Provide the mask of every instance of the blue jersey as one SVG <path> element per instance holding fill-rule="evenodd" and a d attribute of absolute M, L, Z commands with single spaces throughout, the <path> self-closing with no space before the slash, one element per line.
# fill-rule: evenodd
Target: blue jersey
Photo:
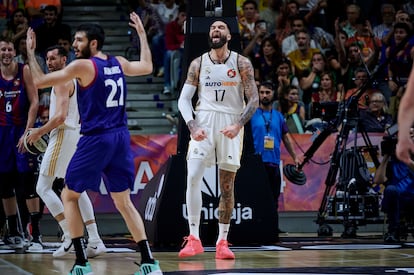
<path fill-rule="evenodd" d="M 78 98 L 78 102 L 81 124 L 81 133 L 85 135 L 92 135 L 104 133 L 110 130 L 116 129 L 127 128 L 127 117 L 125 105 L 127 91 L 125 79 L 121 66 L 117 59 L 113 56 L 107 56 L 106 60 L 95 57 L 89 59 L 95 64 L 96 73 L 95 78 L 91 84 L 86 87 L 79 87 Z"/>
<path fill-rule="evenodd" d="M 254 144 L 255 152 L 261 155 L 262 161 L 266 163 L 280 164 L 280 148 L 281 142 L 283 135 L 287 133 L 288 129 L 286 123 L 282 114 L 278 111 L 274 110 L 268 111 L 258 108 L 254 114 L 251 119 L 251 124 Z M 274 143 L 273 150 L 266 149 L 264 144 L 265 136 L 269 136 L 273 137 Z"/>
<path fill-rule="evenodd" d="M 389 180 L 388 184 L 395 185 L 400 193 L 406 193 L 414 196 L 414 174 L 412 170 L 404 163 L 398 160 L 393 157 L 388 164 L 387 169 L 387 177 Z"/>
<path fill-rule="evenodd" d="M 0 126 L 26 126 L 30 104 L 25 87 L 23 76 L 23 64 L 18 63 L 18 68 L 17 73 L 13 79 L 9 80 L 4 79 L 0 73 Z"/>

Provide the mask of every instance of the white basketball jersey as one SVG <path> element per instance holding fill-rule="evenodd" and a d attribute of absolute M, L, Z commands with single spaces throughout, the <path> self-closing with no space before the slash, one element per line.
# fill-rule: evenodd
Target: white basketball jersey
<path fill-rule="evenodd" d="M 74 85 L 74 91 L 72 95 L 70 96 L 69 100 L 68 113 L 64 123 L 66 127 L 73 128 L 80 128 L 80 118 L 78 109 L 77 98 L 77 81 L 73 79 Z M 54 91 L 54 87 L 52 87 L 50 98 L 49 117 L 49 118 L 53 117 L 56 112 L 56 96 Z"/>
<path fill-rule="evenodd" d="M 224 64 L 215 64 L 207 53 L 203 54 L 201 58 L 201 64 L 199 80 L 198 95 L 199 99 L 196 108 L 198 110 L 212 111 L 233 114 L 241 114 L 245 105 L 240 76 L 237 63 L 238 57 L 237 53 L 231 51 L 229 57 Z"/>

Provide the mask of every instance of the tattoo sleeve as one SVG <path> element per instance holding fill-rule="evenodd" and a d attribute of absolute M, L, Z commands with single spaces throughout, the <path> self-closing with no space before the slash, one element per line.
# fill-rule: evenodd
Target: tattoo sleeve
<path fill-rule="evenodd" d="M 201 62 L 201 57 L 198 57 L 192 61 L 189 67 L 187 74 L 186 82 L 185 83 L 196 86 L 198 86 L 199 80 L 199 73 Z"/>
<path fill-rule="evenodd" d="M 241 126 L 245 125 L 250 119 L 253 115 L 258 107 L 259 103 L 259 100 L 257 86 L 255 82 L 254 76 L 254 72 L 253 67 L 249 59 L 243 56 L 239 56 L 238 64 L 245 98 L 248 101 L 240 117 L 239 122 Z"/>

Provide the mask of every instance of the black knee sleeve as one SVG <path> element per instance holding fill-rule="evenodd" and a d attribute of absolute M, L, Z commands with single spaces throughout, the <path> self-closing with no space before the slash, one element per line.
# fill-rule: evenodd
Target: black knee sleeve
<path fill-rule="evenodd" d="M 26 172 L 20 174 L 21 178 L 22 185 L 23 189 L 23 194 L 25 199 L 30 199 L 38 197 L 38 195 L 36 192 L 37 177 L 35 176 L 34 172 Z"/>
<path fill-rule="evenodd" d="M 15 191 L 14 191 L 16 183 L 18 180 L 18 174 L 13 172 L 9 172 L 7 173 L 0 173 L 0 198 L 2 199 L 6 199 L 11 198 L 15 196 Z"/>

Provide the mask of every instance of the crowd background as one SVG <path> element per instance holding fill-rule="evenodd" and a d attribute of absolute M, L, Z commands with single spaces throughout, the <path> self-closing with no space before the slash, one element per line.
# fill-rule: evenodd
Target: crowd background
<path fill-rule="evenodd" d="M 354 0 L 237 0 L 237 8 L 242 54 L 250 59 L 254 67 L 255 79 L 258 84 L 264 81 L 272 81 L 276 88 L 274 108 L 283 113 L 287 121 L 297 116 L 301 120 L 290 123 L 290 133 L 302 133 L 311 132 L 332 118 L 332 113 L 327 117 L 326 110 L 335 112 L 339 102 L 348 100 L 352 96 L 359 96 L 358 109 L 375 116 L 382 128 L 374 127 L 366 127 L 368 132 L 380 130 L 384 132 L 386 127 L 395 122 L 399 101 L 405 90 L 408 75 L 412 67 L 413 49 L 413 25 L 414 1 L 394 0 L 370 1 Z M 185 18 L 185 5 L 187 1 L 159 0 L 128 1 L 129 9 L 134 10 L 142 17 L 150 40 L 154 61 L 154 76 L 166 78 L 163 93 L 175 95 L 173 85 L 170 80 L 171 70 L 170 65 L 172 53 L 178 52 L 180 57 L 184 46 L 184 32 L 182 23 Z M 370 99 L 371 95 L 378 92 L 384 96 L 385 102 Z M 298 91 L 298 96 L 290 96 L 290 90 Z M 136 39 L 131 37 L 132 45 L 138 47 Z M 173 68 L 180 76 L 181 68 Z M 368 79 L 369 85 L 364 84 Z M 179 15 L 180 10 L 184 13 Z M 361 87 L 365 88 L 360 92 Z"/>
<path fill-rule="evenodd" d="M 283 113 L 287 121 L 294 114 L 300 118 L 300 126 L 291 122 L 290 133 L 304 133 L 314 130 L 313 123 L 329 119 L 323 109 L 325 105 L 337 105 L 329 102 L 341 102 L 356 94 L 368 78 L 372 83 L 363 93 L 359 101 L 359 109 L 368 111 L 377 110 L 379 105 L 381 112 L 374 111 L 379 122 L 385 127 L 389 126 L 388 113 L 395 122 L 399 101 L 404 92 L 408 75 L 411 69 L 414 52 L 413 23 L 414 1 L 408 0 L 267 0 L 237 0 L 237 9 L 242 53 L 251 60 L 255 70 L 255 78 L 258 84 L 267 80 L 272 81 L 276 87 L 275 108 Z M 186 18 L 186 0 L 127 0 L 128 11 L 135 11 L 142 19 L 149 38 L 154 64 L 154 77 L 164 77 L 164 94 L 174 94 L 175 83 L 171 83 L 171 75 L 181 75 L 181 66 L 170 69 L 171 56 L 181 58 L 184 46 L 184 22 Z M 44 52 L 47 47 L 58 43 L 70 49 L 73 26 L 62 24 L 62 5 L 60 0 L 20 0 L 0 5 L 0 16 L 5 24 L 2 35 L 14 41 L 18 62 L 25 63 L 25 33 L 29 26 L 34 28 L 40 41 L 38 48 L 39 62 L 44 65 Z M 40 91 L 40 106 L 48 106 L 48 91 Z M 379 92 L 385 97 L 384 103 L 369 99 L 371 94 Z M 139 49 L 139 42 L 132 34 L 131 45 Z M 298 96 L 289 96 L 291 90 L 298 90 Z M 73 60 L 73 50 L 68 60 Z M 373 72 L 379 66 L 380 70 Z"/>

